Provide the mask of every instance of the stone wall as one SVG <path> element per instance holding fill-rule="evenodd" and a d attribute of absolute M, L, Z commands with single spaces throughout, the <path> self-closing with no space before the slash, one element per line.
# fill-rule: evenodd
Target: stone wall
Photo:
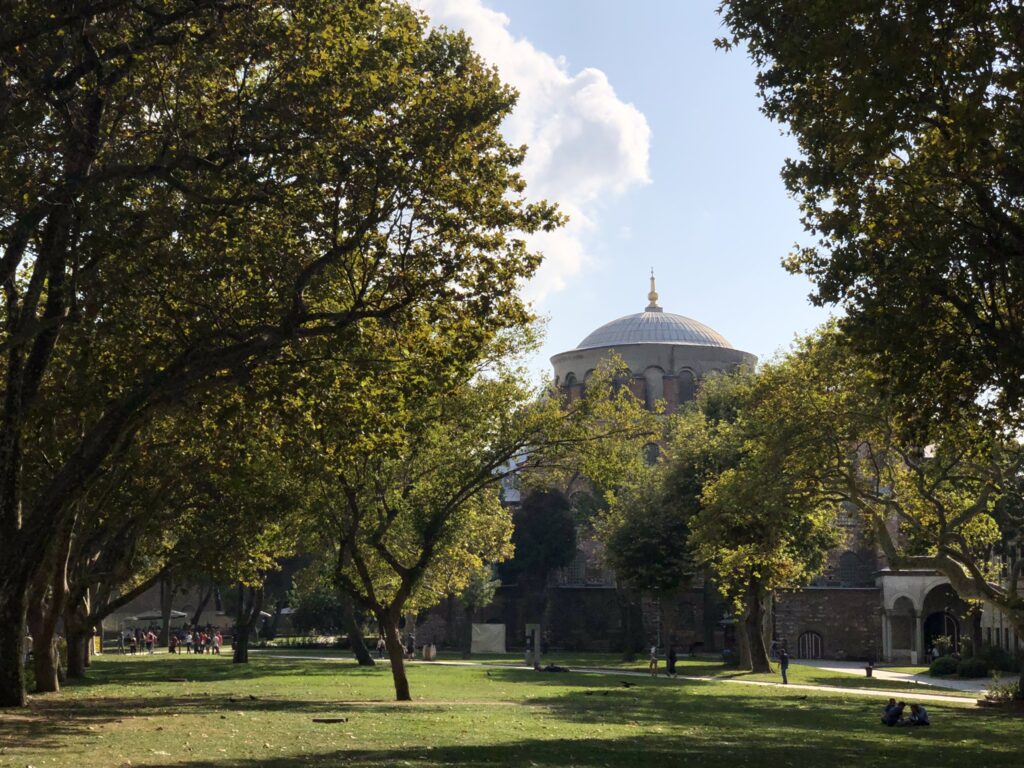
<path fill-rule="evenodd" d="M 796 592 L 780 592 L 775 596 L 775 639 L 785 646 L 793 657 L 798 657 L 800 635 L 807 633 L 817 633 L 821 640 L 821 657 L 831 659 L 879 659 L 881 654 L 881 591 L 878 587 L 858 589 L 812 587 Z"/>

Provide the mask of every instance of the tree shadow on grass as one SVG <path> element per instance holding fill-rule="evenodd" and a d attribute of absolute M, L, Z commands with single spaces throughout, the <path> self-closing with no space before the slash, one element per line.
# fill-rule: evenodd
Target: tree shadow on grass
<path fill-rule="evenodd" d="M 939 768 L 960 768 L 966 763 L 982 761 L 987 768 L 1019 768 L 1019 755 L 1005 750 L 980 750 L 970 747 L 936 750 L 936 744 L 928 739 L 904 739 L 866 747 L 862 741 L 839 741 L 823 730 L 816 738 L 786 733 L 770 739 L 744 731 L 720 733 L 676 735 L 645 734 L 623 738 L 534 739 L 489 745 L 456 745 L 379 750 L 352 749 L 317 754 L 299 753 L 240 761 L 202 759 L 180 764 L 189 768 L 287 768 L 298 765 L 343 765 L 354 768 L 400 765 L 417 767 L 458 766 L 465 768 L 498 768 L 502 766 L 577 766 L 581 768 L 621 768 L 641 766 L 700 766 L 704 768 L 736 768 L 743 765 L 812 768 L 833 768 L 839 765 L 927 765 Z"/>
<path fill-rule="evenodd" d="M 315 660 L 305 661 L 262 657 L 247 664 L 232 664 L 229 658 L 179 655 L 134 660 L 129 657 L 116 657 L 91 666 L 86 677 L 68 681 L 67 689 L 82 689 L 100 686 L 169 683 L 200 683 L 230 681 L 246 681 L 270 677 L 292 677 L 298 674 L 307 677 L 331 677 L 342 673 L 359 676 L 389 673 L 389 669 L 384 667 L 360 667 L 353 662 L 341 661 L 325 663 Z"/>

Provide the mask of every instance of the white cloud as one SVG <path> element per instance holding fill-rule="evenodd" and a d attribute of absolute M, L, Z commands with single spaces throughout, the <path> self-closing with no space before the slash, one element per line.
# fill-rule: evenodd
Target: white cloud
<path fill-rule="evenodd" d="M 473 40 L 477 51 L 499 69 L 503 80 L 518 89 L 520 96 L 516 109 L 503 128 L 511 143 L 530 146 L 523 169 L 531 197 L 557 201 L 571 220 L 561 231 L 531 237 L 530 246 L 545 252 L 545 262 L 526 293 L 538 302 L 559 289 L 590 260 L 585 243 L 599 231 L 601 204 L 635 186 L 648 182 L 650 130 L 644 115 L 632 105 L 621 101 L 603 72 L 590 67 L 571 74 L 565 61 L 535 48 L 528 40 L 515 38 L 508 30 L 509 17 L 486 7 L 481 0 L 415 0 L 436 24 L 464 30 Z"/>

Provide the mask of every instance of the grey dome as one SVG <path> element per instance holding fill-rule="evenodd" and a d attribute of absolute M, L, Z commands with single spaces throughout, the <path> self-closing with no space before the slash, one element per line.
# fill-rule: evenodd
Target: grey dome
<path fill-rule="evenodd" d="M 706 325 L 685 316 L 664 312 L 659 309 L 621 317 L 598 328 L 581 341 L 576 348 L 581 349 L 643 343 L 697 345 L 733 349 L 732 345 L 720 334 Z"/>

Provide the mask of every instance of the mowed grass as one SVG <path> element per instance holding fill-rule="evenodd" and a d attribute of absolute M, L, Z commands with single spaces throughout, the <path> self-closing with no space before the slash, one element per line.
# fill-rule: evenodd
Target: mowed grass
<path fill-rule="evenodd" d="M 943 688 L 940 680 L 934 685 L 926 685 L 914 682 L 868 678 L 863 674 L 853 674 L 826 670 L 794 663 L 789 667 L 789 683 L 851 688 L 879 689 L 900 692 L 920 692 L 974 699 L 979 698 L 979 694 Z M 572 669 L 586 668 L 643 672 L 648 671 L 648 661 L 639 658 L 633 661 L 623 661 L 621 654 L 554 652 L 543 657 L 543 664 L 554 664 Z M 683 676 L 741 680 L 757 682 L 782 682 L 778 672 L 770 674 L 756 674 L 740 671 L 712 658 L 697 658 L 681 657 L 677 662 L 677 674 Z M 350 655 L 347 651 L 323 650 L 289 650 L 285 648 L 260 650 L 264 654 L 279 654 L 283 656 L 301 656 L 348 659 Z M 472 656 L 471 662 L 502 666 L 523 665 L 522 654 L 488 654 Z M 461 653 L 443 652 L 438 656 L 441 661 L 463 661 Z M 666 667 L 664 659 L 659 659 L 658 674 L 664 676 Z"/>
<path fill-rule="evenodd" d="M 364 670 L 344 661 L 290 660 L 259 654 L 248 666 L 232 665 L 228 657 L 153 656 L 97 658 L 86 682 L 69 687 L 62 695 L 34 697 L 28 710 L 0 712 L 0 766 L 185 766 L 283 768 L 287 766 L 531 766 L 829 766 L 847 765 L 1020 766 L 1024 757 L 1024 722 L 1019 717 L 957 704 L 928 704 L 934 724 L 931 728 L 888 729 L 878 724 L 882 700 L 872 697 L 725 684 L 628 678 L 628 689 L 614 676 L 544 673 L 501 667 L 410 666 L 414 703 L 394 704 L 390 672 L 386 665 Z M 345 722 L 317 723 L 313 718 L 345 718 Z"/>

